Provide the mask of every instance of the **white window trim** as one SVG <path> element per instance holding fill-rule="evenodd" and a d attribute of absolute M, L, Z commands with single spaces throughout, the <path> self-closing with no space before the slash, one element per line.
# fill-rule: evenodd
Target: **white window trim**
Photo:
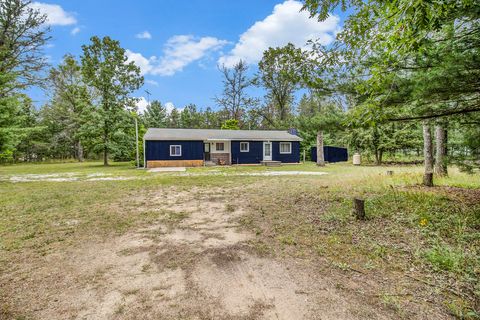
<path fill-rule="evenodd" d="M 169 146 L 170 150 L 169 148 L 170 154 L 170 156 L 175 157 L 179 156 L 178 157 L 182 156 L 182 146 L 180 145 L 171 145 Z M 179 146 L 180 154 L 172 154 L 172 148 L 173 146 L 175 151 L 177 146 L 178 148 Z"/>
<path fill-rule="evenodd" d="M 240 142 L 240 152 L 249 152 L 249 142 Z M 242 150 L 242 144 L 246 144 L 246 150 Z"/>
<path fill-rule="evenodd" d="M 280 142 L 279 145 L 279 153 L 282 154 L 291 154 L 292 152 L 292 143 L 290 142 Z M 282 152 L 282 144 L 288 144 L 289 146 L 289 152 Z"/>
<path fill-rule="evenodd" d="M 220 151 L 225 152 L 225 143 L 223 142 L 216 142 L 215 145 L 215 149 L 216 151 Z M 218 149 L 217 150 L 217 145 L 221 143 L 222 145 L 223 143 L 223 148 L 222 150 Z"/>

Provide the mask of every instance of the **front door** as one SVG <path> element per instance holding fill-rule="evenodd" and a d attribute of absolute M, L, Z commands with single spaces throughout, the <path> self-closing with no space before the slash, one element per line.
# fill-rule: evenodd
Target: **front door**
<path fill-rule="evenodd" d="M 272 159 L 272 143 L 270 142 L 264 142 L 263 145 L 263 160 L 266 161 L 271 161 Z"/>
<path fill-rule="evenodd" d="M 211 160 L 210 153 L 210 143 L 204 143 L 204 161 L 209 161 Z"/>

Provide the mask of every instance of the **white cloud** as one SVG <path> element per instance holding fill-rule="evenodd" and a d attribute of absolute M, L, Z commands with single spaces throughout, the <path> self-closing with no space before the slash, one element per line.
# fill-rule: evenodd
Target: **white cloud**
<path fill-rule="evenodd" d="M 155 86 L 158 86 L 159 84 L 157 81 L 149 79 L 147 79 L 146 78 L 145 83 Z"/>
<path fill-rule="evenodd" d="M 170 114 L 175 108 L 174 104 L 171 102 L 166 102 L 164 106 L 165 106 L 167 113 L 168 114 Z"/>
<path fill-rule="evenodd" d="M 38 2 L 34 2 L 29 5 L 33 8 L 39 10 L 43 14 L 47 14 L 47 19 L 46 23 L 50 25 L 58 25 L 62 26 L 73 25 L 77 23 L 77 21 L 73 14 L 65 11 L 60 5 L 53 4 L 49 4 Z"/>
<path fill-rule="evenodd" d="M 166 76 L 170 76 L 182 70 L 186 66 L 193 62 L 201 59 L 211 52 L 216 51 L 228 43 L 226 40 L 221 40 L 214 37 L 208 37 L 196 38 L 190 35 L 177 35 L 170 38 L 164 46 L 163 55 L 159 58 L 153 56 L 149 58 L 145 58 L 142 54 L 133 52 L 128 49 L 126 53 L 130 61 L 134 61 L 141 69 L 143 74 L 148 74 Z"/>
<path fill-rule="evenodd" d="M 147 31 L 143 31 L 143 32 L 136 34 L 135 37 L 139 39 L 150 39 L 152 38 L 151 34 Z"/>
<path fill-rule="evenodd" d="M 148 102 L 146 98 L 144 97 L 137 97 L 137 101 L 136 104 L 138 111 L 139 114 L 144 114 L 147 108 L 148 104 Z M 171 114 L 171 113 L 175 108 L 178 112 L 182 112 L 184 108 L 176 108 L 173 102 L 166 102 L 164 105 L 164 106 L 166 110 L 167 114 Z"/>
<path fill-rule="evenodd" d="M 80 27 L 76 27 L 72 29 L 70 33 L 71 35 L 75 35 L 81 31 Z"/>
<path fill-rule="evenodd" d="M 304 47 L 306 43 L 309 39 L 318 39 L 322 44 L 327 45 L 333 42 L 335 35 L 340 29 L 339 24 L 340 20 L 338 16 L 331 16 L 324 21 L 318 23 L 317 19 L 310 19 L 308 13 L 304 11 L 300 11 L 302 7 L 302 3 L 294 0 L 288 0 L 275 6 L 272 13 L 261 21 L 257 21 L 245 32 L 241 35 L 239 40 L 231 51 L 219 59 L 219 63 L 228 66 L 232 66 L 241 59 L 249 63 L 255 63 L 261 60 L 264 51 L 271 47 L 277 47 L 292 43 L 298 47 Z"/>
<path fill-rule="evenodd" d="M 142 74 L 147 74 L 151 72 L 153 68 L 152 64 L 158 59 L 154 56 L 148 59 L 144 57 L 143 56 L 142 54 L 133 52 L 128 49 L 126 51 L 126 55 L 128 58 L 128 62 L 132 61 L 139 67 L 140 67 Z"/>
<path fill-rule="evenodd" d="M 138 109 L 139 114 L 143 114 L 145 111 L 148 105 L 148 103 L 145 97 L 138 97 L 137 99 L 136 105 Z"/>

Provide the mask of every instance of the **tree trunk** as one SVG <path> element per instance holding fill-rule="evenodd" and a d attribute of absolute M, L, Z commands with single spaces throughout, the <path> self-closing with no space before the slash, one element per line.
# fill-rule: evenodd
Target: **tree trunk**
<path fill-rule="evenodd" d="M 375 163 L 376 165 L 380 165 L 382 164 L 383 154 L 383 150 L 379 149 L 376 149 L 375 152 Z"/>
<path fill-rule="evenodd" d="M 446 153 L 447 153 L 446 145 L 447 133 L 445 129 L 444 129 L 442 125 L 436 125 L 435 130 L 436 151 L 435 156 L 435 165 L 434 172 L 440 176 L 444 176 L 447 175 Z"/>
<path fill-rule="evenodd" d="M 108 140 L 108 133 L 107 124 L 105 120 L 104 126 L 105 125 L 104 129 L 104 133 L 103 142 L 104 146 L 103 150 L 104 166 L 108 166 L 108 148 L 107 144 Z"/>
<path fill-rule="evenodd" d="M 81 141 L 78 141 L 77 144 L 77 159 L 79 162 L 83 162 L 84 161 L 84 157 L 83 146 L 81 143 Z"/>
<path fill-rule="evenodd" d="M 424 164 L 425 168 L 424 177 L 424 182 L 423 180 L 424 185 L 429 187 L 433 186 L 433 150 L 432 143 L 431 128 L 426 120 L 423 124 L 424 151 Z"/>
<path fill-rule="evenodd" d="M 323 131 L 319 130 L 317 133 L 317 163 L 316 161 L 317 166 L 325 166 L 324 154 L 323 147 Z"/>

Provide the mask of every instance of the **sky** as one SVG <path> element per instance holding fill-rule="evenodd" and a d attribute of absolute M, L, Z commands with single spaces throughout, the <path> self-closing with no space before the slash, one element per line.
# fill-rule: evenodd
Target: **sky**
<path fill-rule="evenodd" d="M 141 111 L 145 108 L 148 100 L 159 100 L 170 109 L 175 107 L 180 109 L 191 102 L 201 109 L 208 107 L 218 109 L 213 98 L 222 93 L 222 77 L 218 65 L 231 66 L 241 58 L 248 63 L 252 76 L 256 71 L 258 62 L 267 48 L 285 45 L 290 42 L 302 48 L 308 39 L 319 39 L 325 45 L 330 44 L 341 27 L 346 15 L 340 12 L 332 14 L 328 19 L 322 22 L 309 18 L 308 13 L 299 11 L 302 5 L 299 1 L 247 0 L 238 1 L 224 0 L 139 0 L 135 1 L 127 0 L 56 0 L 51 2 L 32 2 L 33 6 L 48 16 L 52 39 L 45 48 L 45 54 L 52 66 L 59 64 L 66 53 L 80 57 L 82 44 L 88 44 L 91 36 L 107 36 L 120 41 L 129 59 L 140 67 L 145 78 L 145 85 L 132 95 L 139 98 L 138 106 Z M 38 106 L 49 100 L 46 93 L 38 89 L 33 89 L 29 92 Z M 260 97 L 265 93 L 260 89 L 251 89 L 250 94 Z"/>

